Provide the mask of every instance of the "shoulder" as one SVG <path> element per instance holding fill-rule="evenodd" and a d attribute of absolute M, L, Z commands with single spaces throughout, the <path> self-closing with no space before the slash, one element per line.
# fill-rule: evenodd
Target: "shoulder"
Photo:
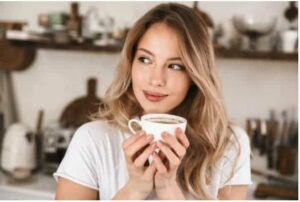
<path fill-rule="evenodd" d="M 235 125 L 231 125 L 230 136 L 228 143 L 222 156 L 217 165 L 216 175 L 219 175 L 220 179 L 219 183 L 218 188 L 222 188 L 226 185 L 232 185 L 251 184 L 251 172 L 250 157 L 251 153 L 249 137 L 248 136 L 244 129 Z"/>
<path fill-rule="evenodd" d="M 229 141 L 224 152 L 224 159 L 225 159 L 229 162 L 233 162 L 236 160 L 242 160 L 247 158 L 250 157 L 251 150 L 250 147 L 250 142 L 249 137 L 245 130 L 241 127 L 236 125 L 231 125 L 230 136 Z"/>
<path fill-rule="evenodd" d="M 246 149 L 250 149 L 250 144 L 249 137 L 245 130 L 241 127 L 236 125 L 233 125 L 231 126 L 232 132 L 230 139 L 230 142 L 231 146 L 234 145 L 238 144 L 242 147 Z"/>
<path fill-rule="evenodd" d="M 97 121 L 92 121 L 84 124 L 77 129 L 73 137 L 74 141 L 77 141 L 83 143 L 85 142 L 100 143 L 109 139 L 111 141 L 120 139 L 120 137 L 122 133 L 119 128 L 116 127 L 102 120 L 95 120 Z"/>

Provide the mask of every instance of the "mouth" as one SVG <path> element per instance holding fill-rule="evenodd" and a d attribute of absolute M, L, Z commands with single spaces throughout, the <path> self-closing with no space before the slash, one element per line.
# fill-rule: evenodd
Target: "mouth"
<path fill-rule="evenodd" d="M 157 102 L 161 101 L 168 96 L 168 95 L 155 92 L 145 91 L 143 91 L 144 94 L 146 99 L 152 102 Z"/>

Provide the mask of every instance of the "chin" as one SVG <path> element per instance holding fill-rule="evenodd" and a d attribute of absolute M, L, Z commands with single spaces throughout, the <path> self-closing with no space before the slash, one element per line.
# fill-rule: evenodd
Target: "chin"
<path fill-rule="evenodd" d="M 168 113 L 170 110 L 156 108 L 144 107 L 143 106 L 143 111 L 144 109 L 145 114 L 156 113 Z"/>

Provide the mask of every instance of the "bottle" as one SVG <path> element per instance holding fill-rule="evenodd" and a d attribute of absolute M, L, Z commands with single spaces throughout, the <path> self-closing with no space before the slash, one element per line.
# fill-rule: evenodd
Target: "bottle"
<path fill-rule="evenodd" d="M 275 110 L 271 110 L 270 113 L 270 117 L 268 121 L 267 122 L 268 133 L 269 135 L 267 139 L 267 166 L 270 170 L 271 169 L 275 168 L 275 150 L 278 138 L 278 133 L 279 125 L 278 120 L 276 115 Z"/>
<path fill-rule="evenodd" d="M 260 142 L 259 147 L 260 155 L 264 155 L 266 152 L 266 146 L 268 134 L 266 121 L 261 121 L 261 127 Z"/>
<path fill-rule="evenodd" d="M 1 156 L 2 146 L 2 142 L 4 135 L 4 113 L 2 109 L 2 105 L 1 94 L 0 96 L 0 158 Z"/>
<path fill-rule="evenodd" d="M 67 26 L 69 35 L 73 41 L 78 41 L 81 36 L 81 32 L 82 18 L 79 14 L 79 6 L 78 2 L 72 2 L 71 4 L 71 8 L 70 17 L 68 21 Z"/>

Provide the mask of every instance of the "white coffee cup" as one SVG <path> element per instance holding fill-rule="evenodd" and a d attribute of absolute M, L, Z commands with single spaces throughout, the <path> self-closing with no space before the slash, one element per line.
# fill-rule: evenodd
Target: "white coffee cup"
<path fill-rule="evenodd" d="M 138 131 L 136 131 L 132 128 L 132 124 L 135 123 L 139 125 L 142 129 L 144 131 L 148 134 L 152 134 L 154 136 L 154 140 L 156 141 L 162 139 L 160 135 L 164 132 L 166 132 L 172 135 L 175 135 L 175 132 L 176 128 L 181 128 L 182 131 L 185 131 L 187 123 L 186 119 L 182 117 L 168 114 L 146 114 L 148 115 L 143 115 L 140 120 L 132 119 L 128 122 L 128 126 L 132 133 L 136 133 Z"/>

